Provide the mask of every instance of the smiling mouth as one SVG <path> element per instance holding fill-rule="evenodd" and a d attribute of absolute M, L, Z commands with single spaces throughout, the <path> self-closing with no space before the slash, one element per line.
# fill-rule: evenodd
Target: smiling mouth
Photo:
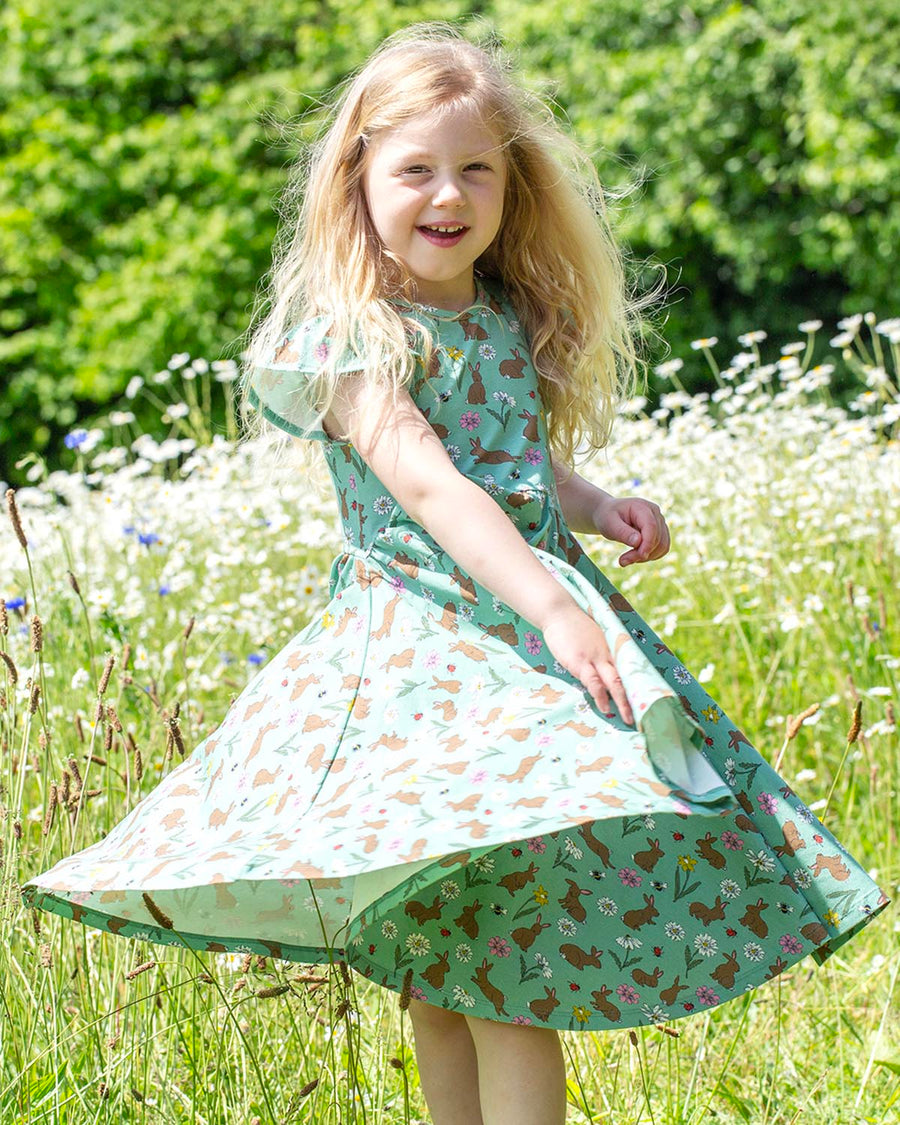
<path fill-rule="evenodd" d="M 469 228 L 462 224 L 428 224 L 418 226 L 419 232 L 429 241 L 436 244 L 453 245 L 459 241 Z"/>

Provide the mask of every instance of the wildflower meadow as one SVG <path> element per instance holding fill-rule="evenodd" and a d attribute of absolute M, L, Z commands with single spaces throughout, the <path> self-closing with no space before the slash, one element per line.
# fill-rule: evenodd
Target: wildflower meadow
<path fill-rule="evenodd" d="M 18 462 L 30 483 L 5 495 L 0 545 L 0 1123 L 27 1123 L 359 1123 L 405 1125 L 428 1120 L 418 1081 L 409 1016 L 395 996 L 334 963 L 310 966 L 251 955 L 206 953 L 126 939 L 23 908 L 18 888 L 29 876 L 101 838 L 220 720 L 249 677 L 326 605 L 330 562 L 342 546 L 336 506 L 328 488 L 285 466 L 265 472 L 265 453 L 241 442 L 234 409 L 236 364 L 177 355 L 155 377 L 134 377 L 101 426 L 70 432 L 71 468 L 51 471 L 36 453 Z M 656 391 L 622 404 L 608 452 L 579 471 L 614 495 L 642 495 L 658 503 L 670 525 L 672 548 L 662 560 L 621 570 L 622 545 L 583 535 L 579 540 L 751 740 L 895 899 L 899 892 L 897 707 L 900 678 L 900 322 L 868 313 L 826 328 L 817 320 L 800 324 L 796 341 L 774 342 L 760 329 L 728 342 L 706 339 L 654 369 Z M 689 1019 L 633 1032 L 561 1033 L 568 1064 L 569 1122 L 602 1125 L 842 1125 L 896 1121 L 900 1106 L 899 925 L 894 904 L 819 969 L 808 959 L 738 1000 Z M 170 434 L 159 442 L 135 427 L 136 399 L 156 407 Z M 227 403 L 224 433 L 210 433 L 210 402 Z M 707 394 L 687 391 L 701 372 L 716 386 Z M 839 376 L 856 387 L 839 405 L 833 390 Z M 816 340 L 830 339 L 827 359 L 810 365 Z"/>

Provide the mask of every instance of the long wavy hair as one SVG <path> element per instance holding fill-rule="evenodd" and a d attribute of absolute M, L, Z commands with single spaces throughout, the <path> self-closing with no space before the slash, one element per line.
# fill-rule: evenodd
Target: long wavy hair
<path fill-rule="evenodd" d="M 496 46 L 475 46 L 449 24 L 416 24 L 389 37 L 339 91 L 323 133 L 291 170 L 285 192 L 284 229 L 276 238 L 264 316 L 250 329 L 242 363 L 240 402 L 249 437 L 257 437 L 270 426 L 246 405 L 251 372 L 266 367 L 288 330 L 306 318 L 322 315 L 329 317 L 330 358 L 314 377 L 316 399 L 323 413 L 329 410 L 340 375 L 334 371 L 335 359 L 346 347 L 356 351 L 368 376 L 397 391 L 408 385 L 418 362 L 426 366 L 433 342 L 419 321 L 405 315 L 391 302 L 410 293 L 411 280 L 402 263 L 381 244 L 368 212 L 362 183 L 371 139 L 425 112 L 470 109 L 498 138 L 508 165 L 503 214 L 498 236 L 475 263 L 476 270 L 502 283 L 526 333 L 547 417 L 551 453 L 573 467 L 577 456 L 603 449 L 610 437 L 618 400 L 633 395 L 644 363 L 635 344 L 648 327 L 640 311 L 657 298 L 656 290 L 637 298 L 626 280 L 626 258 L 613 236 L 603 187 L 589 158 L 561 131 L 548 104 L 513 80 L 509 63 Z M 418 360 L 410 348 L 410 334 L 418 334 Z"/>

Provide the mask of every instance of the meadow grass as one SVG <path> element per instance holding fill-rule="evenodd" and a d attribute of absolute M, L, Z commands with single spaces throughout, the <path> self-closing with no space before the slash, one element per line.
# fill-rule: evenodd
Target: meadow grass
<path fill-rule="evenodd" d="M 417 1077 L 410 1023 L 396 996 L 335 965 L 306 966 L 245 954 L 214 954 L 120 938 L 20 906 L 19 884 L 102 836 L 217 724 L 250 676 L 326 603 L 329 560 L 341 549 L 334 499 L 297 474 L 260 484 L 260 451 L 234 443 L 233 413 L 225 437 L 209 435 L 202 406 L 216 391 L 230 397 L 234 366 L 179 357 L 149 381 L 132 381 L 127 395 L 156 395 L 173 434 L 161 444 L 135 431 L 128 409 L 111 411 L 108 430 L 72 434 L 77 470 L 48 472 L 38 457 L 27 459 L 29 484 L 12 497 L 0 537 L 0 1120 L 5 1125 L 29 1122 L 411 1123 L 428 1119 Z M 660 504 L 672 531 L 672 550 L 658 562 L 621 570 L 615 560 L 625 547 L 581 536 L 596 561 L 753 742 L 892 896 L 898 891 L 897 730 L 900 467 L 898 365 L 900 322 L 848 317 L 831 343 L 860 383 L 857 395 L 842 408 L 831 399 L 832 363 L 808 369 L 811 333 L 764 363 L 761 332 L 739 338 L 744 348 L 720 371 L 711 341 L 696 341 L 717 382 L 713 395 L 690 395 L 679 382 L 680 359 L 661 365 L 656 374 L 674 385 L 648 414 L 643 398 L 624 404 L 608 457 L 580 471 L 614 495 L 644 495 Z M 758 990 L 698 1016 L 634 1033 L 561 1032 L 569 1073 L 569 1121 L 616 1125 L 729 1123 L 835 1125 L 896 1120 L 900 1099 L 900 1047 L 896 1006 L 900 928 L 892 906 L 819 969 L 808 959 Z"/>

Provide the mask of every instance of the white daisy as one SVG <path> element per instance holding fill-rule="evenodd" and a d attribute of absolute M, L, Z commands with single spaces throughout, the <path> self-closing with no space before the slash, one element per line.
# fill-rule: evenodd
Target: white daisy
<path fill-rule="evenodd" d="M 465 989 L 460 985 L 454 985 L 452 994 L 455 1001 L 465 1007 L 473 1008 L 476 1002 L 474 997 Z"/>
<path fill-rule="evenodd" d="M 430 951 L 431 943 L 429 939 L 422 933 L 417 932 L 410 935 L 406 938 L 406 945 L 408 950 L 415 956 L 424 956 Z"/>

